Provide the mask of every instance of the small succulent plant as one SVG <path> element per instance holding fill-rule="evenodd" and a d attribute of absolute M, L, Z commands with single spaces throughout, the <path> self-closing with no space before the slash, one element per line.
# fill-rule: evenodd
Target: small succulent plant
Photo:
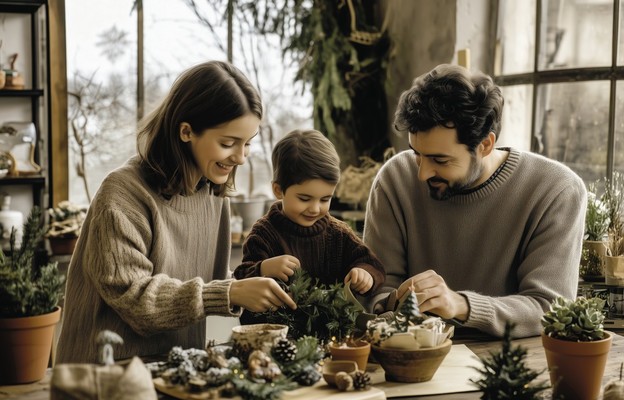
<path fill-rule="evenodd" d="M 602 312 L 605 303 L 604 299 L 579 297 L 574 300 L 567 299 L 559 297 L 551 303 L 550 310 L 543 315 L 541 322 L 544 328 L 544 333 L 553 338 L 571 341 L 583 342 L 600 340 L 605 337 L 604 327 L 603 322 L 605 317 Z"/>

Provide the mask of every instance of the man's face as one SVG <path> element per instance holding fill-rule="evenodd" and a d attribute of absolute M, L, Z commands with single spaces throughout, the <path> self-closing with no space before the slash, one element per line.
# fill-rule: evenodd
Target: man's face
<path fill-rule="evenodd" d="M 482 177 L 483 169 L 481 158 L 477 155 L 470 153 L 466 145 L 458 143 L 456 129 L 437 126 L 428 131 L 409 134 L 409 143 L 417 158 L 419 180 L 427 183 L 431 198 L 438 200 L 446 200 L 457 194 L 478 184 Z"/>

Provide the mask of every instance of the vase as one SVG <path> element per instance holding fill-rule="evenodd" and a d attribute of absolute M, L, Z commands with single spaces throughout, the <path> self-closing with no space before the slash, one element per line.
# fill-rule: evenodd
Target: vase
<path fill-rule="evenodd" d="M 0 318 L 0 384 L 21 384 L 39 381 L 44 377 L 50 358 L 55 328 L 61 317 L 61 308 L 57 307 L 50 313 L 36 316 L 9 318 Z"/>
<path fill-rule="evenodd" d="M 356 361 L 359 370 L 365 371 L 367 366 L 368 360 L 371 350 L 371 344 L 362 340 L 350 341 L 352 342 L 340 343 L 332 342 L 328 345 L 332 360 L 339 361 Z"/>
<path fill-rule="evenodd" d="M 606 332 L 607 337 L 601 340 L 584 342 L 568 341 L 550 337 L 542 332 L 541 337 L 549 370 L 551 383 L 553 387 L 553 398 L 560 398 L 560 396 L 568 400 L 576 400 L 595 399 L 599 398 L 603 376 L 612 341 L 612 333 Z"/>

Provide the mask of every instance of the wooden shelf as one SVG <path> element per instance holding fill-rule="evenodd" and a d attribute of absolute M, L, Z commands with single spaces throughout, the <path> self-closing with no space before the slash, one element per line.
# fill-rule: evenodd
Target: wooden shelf
<path fill-rule="evenodd" d="M 41 175 L 28 175 L 26 176 L 7 176 L 3 178 L 0 178 L 0 186 L 13 185 L 45 185 L 45 177 Z"/>
<path fill-rule="evenodd" d="M 40 97 L 44 94 L 43 90 L 39 89 L 30 89 L 18 90 L 0 89 L 0 97 Z"/>

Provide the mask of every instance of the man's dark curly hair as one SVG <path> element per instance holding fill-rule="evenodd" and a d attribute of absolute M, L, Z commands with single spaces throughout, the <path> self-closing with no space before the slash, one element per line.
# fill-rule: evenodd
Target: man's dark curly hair
<path fill-rule="evenodd" d="M 442 64 L 415 79 L 411 88 L 401 94 L 395 117 L 395 128 L 400 131 L 406 131 L 410 133 L 425 132 L 437 126 L 442 126 L 448 128 L 456 128 L 459 142 L 466 145 L 473 154 L 475 149 L 492 131 L 498 137 L 501 127 L 501 120 L 504 102 L 500 87 L 494 84 L 490 77 L 480 72 L 472 73 L 463 67 L 446 64 Z"/>

